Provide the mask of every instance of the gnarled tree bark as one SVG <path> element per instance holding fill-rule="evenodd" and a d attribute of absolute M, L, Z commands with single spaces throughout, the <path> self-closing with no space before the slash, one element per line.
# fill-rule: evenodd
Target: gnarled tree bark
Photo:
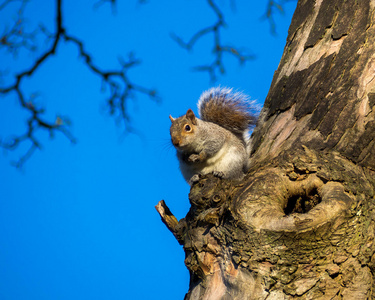
<path fill-rule="evenodd" d="M 366 299 L 375 298 L 374 271 L 375 204 L 374 200 L 375 174 L 375 0 L 300 0 L 291 24 L 284 53 L 274 78 L 257 126 L 252 136 L 251 170 L 240 184 L 222 180 L 211 175 L 205 176 L 193 186 L 189 195 L 191 209 L 185 218 L 177 222 L 164 203 L 159 204 L 159 210 L 168 227 L 183 246 L 186 254 L 185 262 L 191 274 L 190 287 L 185 299 Z"/>

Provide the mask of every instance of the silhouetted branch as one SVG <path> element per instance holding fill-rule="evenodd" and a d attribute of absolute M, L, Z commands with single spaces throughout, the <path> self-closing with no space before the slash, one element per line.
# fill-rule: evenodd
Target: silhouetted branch
<path fill-rule="evenodd" d="M 286 2 L 295 1 L 297 0 L 269 0 L 266 7 L 266 11 L 262 18 L 263 19 L 267 19 L 270 25 L 270 30 L 273 35 L 276 35 L 276 26 L 275 22 L 274 17 L 275 12 L 280 12 L 278 13 L 284 14 L 284 10 L 283 6 Z"/>
<path fill-rule="evenodd" d="M 26 0 L 7 0 L 0 2 L 0 10 L 4 9 L 7 5 L 13 2 L 20 2 L 24 3 L 28 1 Z"/>
<path fill-rule="evenodd" d="M 47 50 L 34 62 L 32 66 L 15 76 L 15 82 L 9 86 L 0 88 L 0 93 L 5 95 L 15 91 L 20 104 L 23 108 L 30 112 L 31 116 L 27 121 L 27 129 L 25 134 L 13 138 L 8 142 L 0 141 L 0 146 L 8 150 L 15 150 L 24 142 L 29 141 L 31 145 L 25 154 L 17 162 L 13 164 L 17 167 L 21 167 L 28 158 L 34 153 L 36 149 L 41 149 L 41 144 L 35 134 L 40 130 L 45 130 L 49 132 L 52 137 L 55 130 L 61 132 L 74 144 L 75 140 L 65 125 L 60 122 L 54 121 L 48 121 L 41 119 L 45 109 L 43 109 L 36 107 L 32 100 L 27 100 L 22 90 L 21 85 L 24 78 L 32 75 L 50 56 L 54 54 L 60 39 L 61 34 L 64 30 L 62 26 L 61 5 L 61 0 L 57 0 L 56 25 L 56 32 L 52 46 Z M 22 4 L 26 4 L 25 0 Z"/>
<path fill-rule="evenodd" d="M 22 108 L 26 110 L 30 113 L 30 117 L 27 121 L 27 129 L 24 134 L 14 137 L 7 141 L 0 140 L 0 147 L 9 150 L 14 150 L 24 143 L 30 143 L 30 147 L 14 166 L 21 167 L 26 162 L 37 149 L 41 149 L 41 143 L 35 135 L 40 130 L 48 131 L 52 138 L 56 132 L 62 133 L 71 142 L 75 144 L 76 140 L 69 130 L 70 121 L 66 118 L 58 117 L 52 121 L 44 120 L 42 116 L 45 111 L 37 106 L 31 99 L 27 100 L 22 89 L 22 85 L 24 78 L 32 76 L 47 59 L 54 55 L 61 40 L 71 43 L 77 46 L 79 53 L 88 69 L 101 78 L 105 88 L 109 87 L 109 94 L 107 101 L 110 115 L 114 116 L 117 123 L 123 121 L 125 131 L 130 132 L 134 131 L 131 127 L 129 119 L 129 115 L 126 109 L 126 102 L 130 97 L 134 97 L 137 93 L 144 94 L 155 100 L 159 99 L 155 90 L 146 88 L 132 82 L 127 74 L 128 70 L 140 64 L 140 61 L 131 53 L 126 61 L 119 59 L 120 68 L 113 70 L 105 70 L 93 62 L 93 58 L 85 48 L 83 41 L 76 37 L 67 33 L 63 23 L 62 8 L 62 0 L 56 0 L 55 33 L 50 33 L 45 27 L 41 26 L 40 30 L 46 35 L 47 39 L 52 40 L 51 45 L 48 49 L 39 56 L 30 67 L 16 75 L 13 83 L 8 86 L 0 87 L 0 94 L 7 95 L 15 92 Z M 5 46 L 16 48 L 24 45 L 23 43 L 17 45 L 4 43 Z M 3 41 L 8 41 L 11 35 L 7 34 Z M 10 0 L 3 3 L 0 7 L 4 7 Z M 23 0 L 22 5 L 24 6 L 27 1 Z M 113 5 L 116 1 L 110 1 Z M 17 23 L 13 28 L 17 28 Z M 22 36 L 22 32 L 18 33 Z"/>
<path fill-rule="evenodd" d="M 217 19 L 213 25 L 207 27 L 200 30 L 193 35 L 188 42 L 184 42 L 181 38 L 176 35 L 172 33 L 171 36 L 183 49 L 191 50 L 194 46 L 200 39 L 206 35 L 213 34 L 213 51 L 214 59 L 212 63 L 199 66 L 193 68 L 193 70 L 200 71 L 204 71 L 208 73 L 212 82 L 215 82 L 217 79 L 217 73 L 224 74 L 225 70 L 223 59 L 223 54 L 228 53 L 232 55 L 238 59 L 241 64 L 245 63 L 246 61 L 254 59 L 256 57 L 253 55 L 247 54 L 241 51 L 237 48 L 222 44 L 221 39 L 221 31 L 226 25 L 223 14 L 215 2 L 211 0 L 207 0 L 207 2 L 210 7 L 216 15 Z"/>
<path fill-rule="evenodd" d="M 24 48 L 30 51 L 34 51 L 37 49 L 35 39 L 39 29 L 36 29 L 30 32 L 26 32 L 25 27 L 25 21 L 23 17 L 24 10 L 28 1 L 26 0 L 17 0 L 21 3 L 17 13 L 17 18 L 13 25 L 9 28 L 4 28 L 4 30 L 0 37 L 0 48 L 5 48 L 16 57 L 20 49 Z M 15 1 L 8 0 L 0 4 L 0 10 L 4 9 L 7 5 Z"/>
<path fill-rule="evenodd" d="M 106 3 L 109 3 L 111 5 L 112 13 L 115 14 L 116 12 L 116 4 L 117 6 L 116 0 L 100 0 L 94 4 L 94 8 L 96 9 Z"/>

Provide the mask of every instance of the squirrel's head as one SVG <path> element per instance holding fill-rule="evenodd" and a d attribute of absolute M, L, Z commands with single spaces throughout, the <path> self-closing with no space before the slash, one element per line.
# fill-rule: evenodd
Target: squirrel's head
<path fill-rule="evenodd" d="M 181 148 L 188 147 L 193 137 L 196 130 L 197 119 L 194 112 L 189 108 L 185 115 L 178 118 L 174 118 L 170 115 L 169 117 L 172 123 L 170 129 L 170 133 L 173 145 L 177 148 Z"/>

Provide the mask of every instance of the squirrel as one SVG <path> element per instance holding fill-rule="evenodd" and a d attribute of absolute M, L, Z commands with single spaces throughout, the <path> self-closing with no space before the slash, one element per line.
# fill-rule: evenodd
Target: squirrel
<path fill-rule="evenodd" d="M 199 118 L 195 116 L 194 112 L 190 109 L 187 110 L 186 114 L 178 118 L 169 117 L 172 123 L 170 128 L 170 132 L 172 143 L 176 149 L 181 171 L 184 178 L 191 185 L 199 180 L 199 175 L 204 175 L 212 172 L 215 176 L 227 179 L 240 180 L 243 178 L 249 167 L 249 149 L 248 144 L 249 138 L 248 133 L 250 127 L 255 125 L 257 119 L 255 106 L 253 106 L 254 101 L 249 101 L 247 96 L 239 92 L 232 92 L 232 89 L 228 88 L 215 87 L 203 92 L 198 101 L 198 106 Z"/>

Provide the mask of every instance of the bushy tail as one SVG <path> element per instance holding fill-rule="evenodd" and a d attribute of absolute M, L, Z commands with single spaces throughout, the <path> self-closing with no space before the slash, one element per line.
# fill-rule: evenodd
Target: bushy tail
<path fill-rule="evenodd" d="M 203 120 L 215 123 L 223 127 L 237 135 L 243 136 L 249 129 L 251 127 L 255 125 L 257 118 L 257 109 L 254 101 L 249 101 L 249 97 L 239 92 L 232 92 L 231 88 L 214 87 L 204 92 L 201 96 L 198 102 L 198 109 L 200 117 Z"/>

